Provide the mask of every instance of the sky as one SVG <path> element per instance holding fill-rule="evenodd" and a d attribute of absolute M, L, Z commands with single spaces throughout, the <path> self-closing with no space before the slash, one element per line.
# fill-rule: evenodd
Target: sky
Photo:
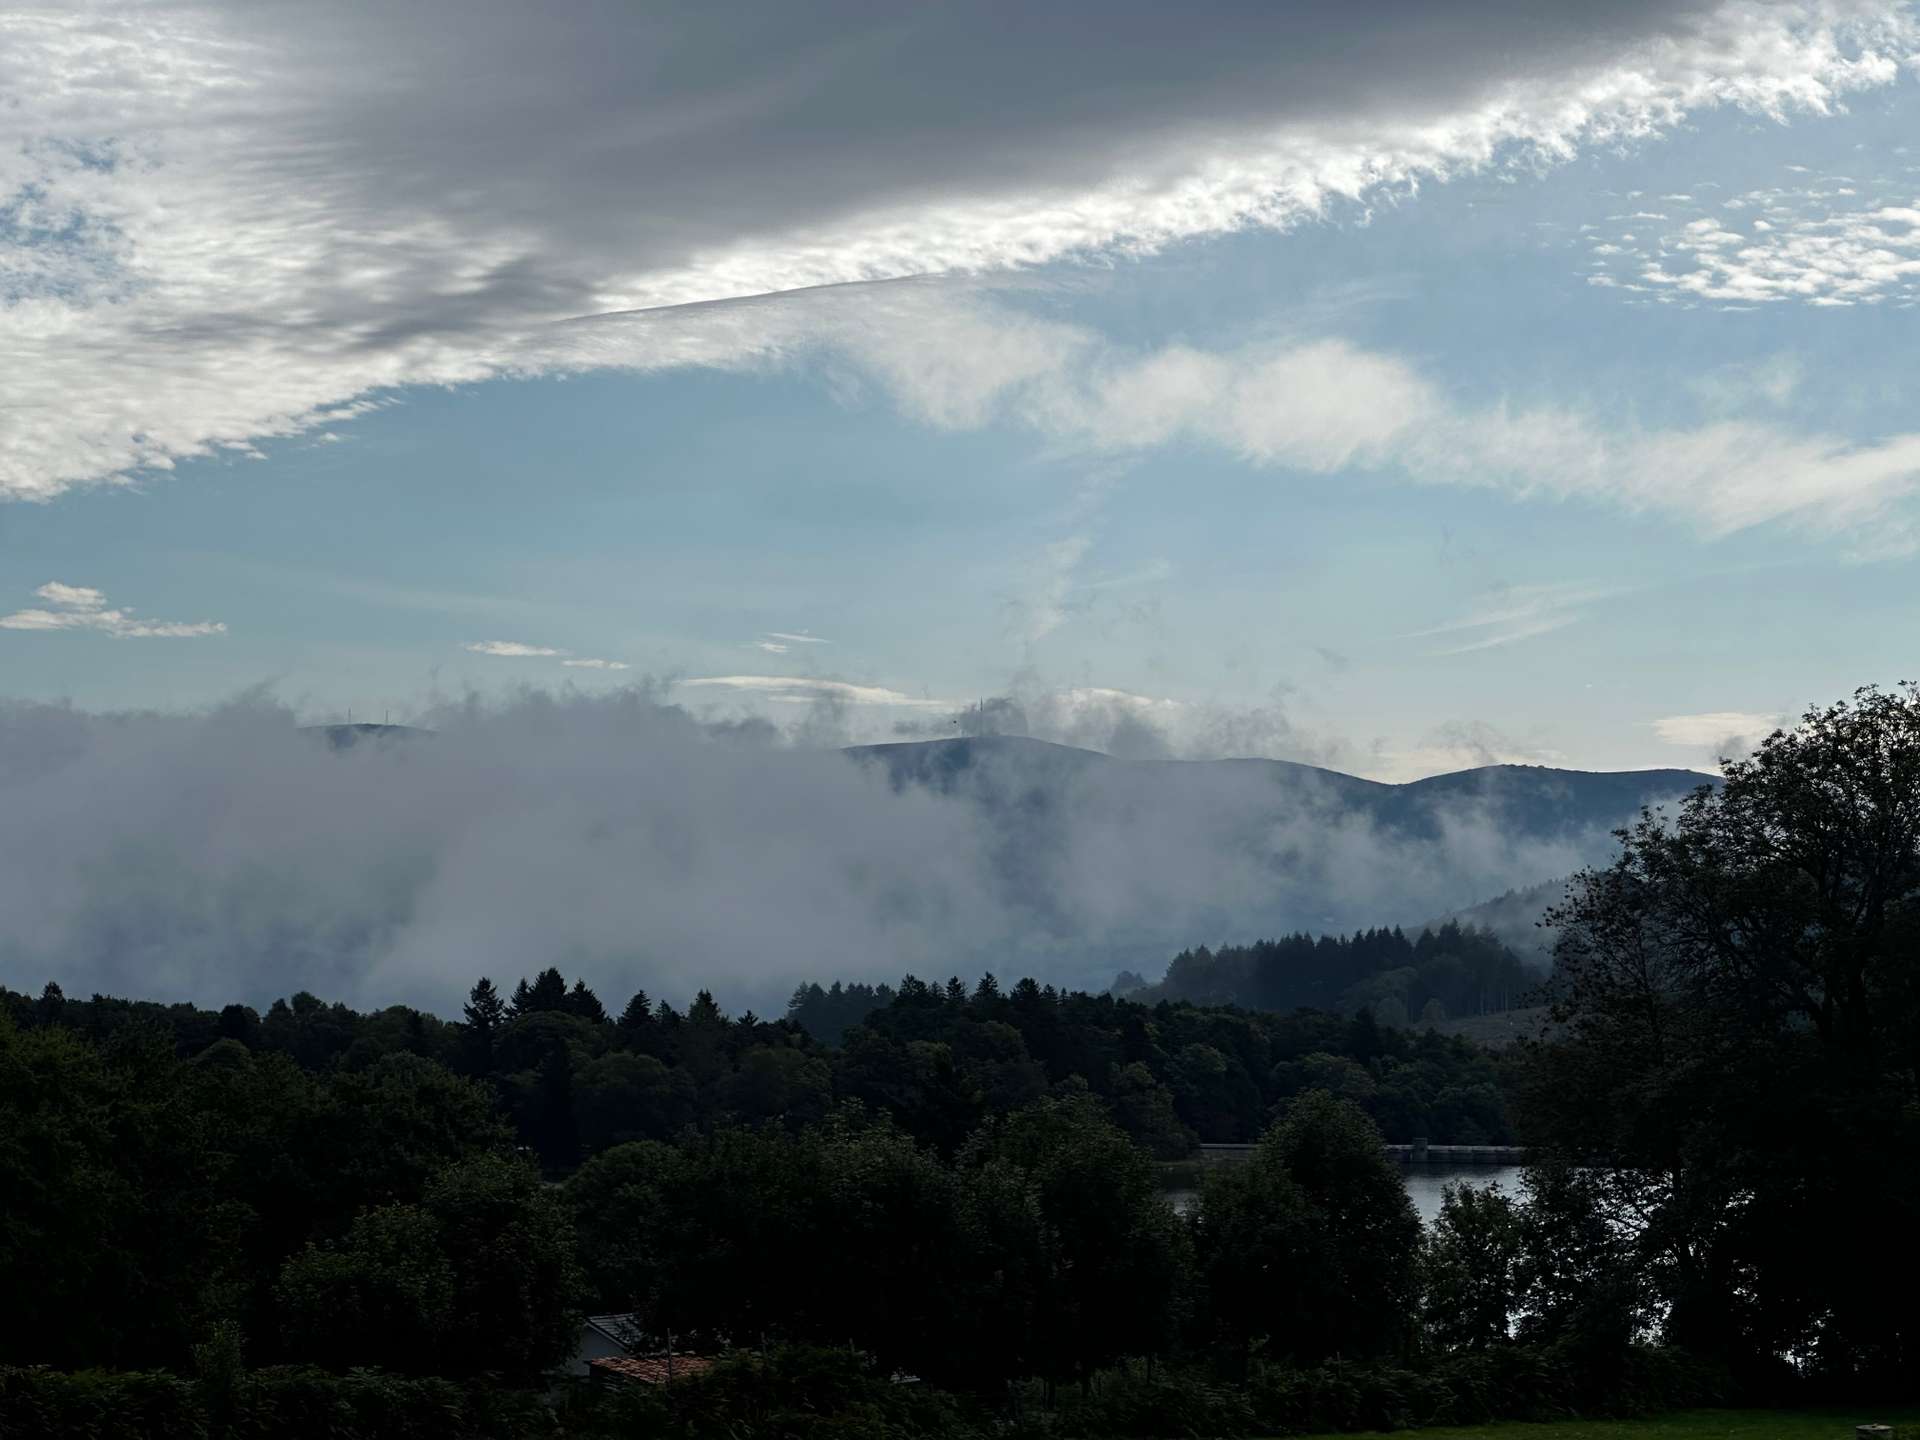
<path fill-rule="evenodd" d="M 419 720 L 464 697 L 643 691 L 710 721 L 764 716 L 805 744 L 952 734 L 980 700 L 1009 696 L 1032 733 L 1122 752 L 1276 756 L 1396 781 L 1500 760 L 1599 769 L 1712 765 L 1808 705 L 1911 674 L 1920 594 L 1920 16 L 1910 5 L 1742 3 L 869 6 L 845 4 L 467 6 L 14 4 L 0 28 L 0 696 L 106 711 L 201 712 L 264 689 L 304 720 Z"/>

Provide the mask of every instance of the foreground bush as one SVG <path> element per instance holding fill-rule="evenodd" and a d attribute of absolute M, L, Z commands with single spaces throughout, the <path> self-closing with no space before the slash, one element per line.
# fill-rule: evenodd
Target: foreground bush
<path fill-rule="evenodd" d="M 985 1440 L 1001 1431 L 996 1419 L 968 1400 L 881 1372 L 864 1356 L 845 1350 L 787 1346 L 765 1355 L 741 1353 L 700 1376 L 665 1389 L 639 1385 L 600 1386 L 574 1397 L 561 1410 L 569 1434 L 596 1439 L 637 1436 L 725 1437 L 729 1440 L 780 1437 L 784 1440 L 914 1440 Z"/>
<path fill-rule="evenodd" d="M 40 1440 L 517 1440 L 550 1432 L 553 1424 L 538 1396 L 523 1392 L 464 1387 L 446 1380 L 402 1377 L 361 1370 L 338 1375 L 309 1368 L 285 1367 L 246 1372 L 228 1386 L 214 1386 L 159 1372 L 56 1372 L 40 1368 L 0 1368 L 0 1437 Z"/>
<path fill-rule="evenodd" d="M 1721 1402 L 1727 1397 L 1710 1372 L 1669 1351 L 1635 1347 L 1611 1373 L 1615 1389 L 1596 1393 L 1572 1356 L 1554 1348 L 1512 1347 L 1441 1361 L 1420 1372 L 1385 1364 L 1328 1364 L 1304 1370 L 1256 1363 L 1244 1385 L 1224 1382 L 1197 1371 L 1104 1371 L 1048 1408 L 998 1388 L 982 1396 L 955 1395 L 884 1371 L 868 1358 L 846 1350 L 793 1347 L 732 1357 L 668 1390 L 638 1385 L 571 1386 L 551 1409 L 543 1394 L 360 1370 L 336 1374 L 309 1368 L 279 1367 L 193 1381 L 158 1372 L 78 1372 L 0 1368 L 0 1436 L 53 1440 L 529 1440 L 561 1434 L 575 1440 L 967 1440 L 1104 1440 L 1108 1437 L 1276 1436 L 1650 1412 Z"/>
<path fill-rule="evenodd" d="M 0 1437 L 33 1437 L 37 1440 L 187 1440 L 201 1440 L 207 1433 L 193 1383 L 165 1372 L 57 1372 L 38 1367 L 25 1369 L 0 1367 Z"/>

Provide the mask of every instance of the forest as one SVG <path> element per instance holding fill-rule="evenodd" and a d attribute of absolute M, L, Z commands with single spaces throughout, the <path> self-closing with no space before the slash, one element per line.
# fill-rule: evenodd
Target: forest
<path fill-rule="evenodd" d="M 1751 1404 L 1907 1395 L 1920 1368 L 1920 1316 L 1899 1277 L 1920 1274 L 1920 690 L 1909 687 L 1818 710 L 1666 818 L 1648 815 L 1557 907 L 1552 1036 L 1499 1056 L 1359 1013 L 1273 1012 L 909 978 L 827 1044 L 805 1022 L 833 993 L 804 985 L 785 1018 L 729 1017 L 703 992 L 683 1010 L 635 994 L 617 1016 L 551 966 L 502 994 L 479 980 L 458 1021 L 398 1008 L 363 1014 L 301 994 L 257 1012 L 9 993 L 0 1009 L 0 1434 L 100 1436 L 1259 1435 L 1653 1410 L 1711 1399 Z M 1423 1227 L 1382 1144 L 1416 1126 L 1434 1139 L 1511 1134 L 1532 1149 L 1518 1193 L 1459 1188 Z M 718 1361 L 670 1387 L 558 1383 L 586 1312 L 629 1315 L 636 1345 Z M 1250 1162 L 1213 1170 L 1184 1214 L 1166 1204 L 1156 1161 L 1210 1137 L 1259 1138 Z"/>
<path fill-rule="evenodd" d="M 1160 983 L 1148 986 L 1125 972 L 1114 988 L 1144 1002 L 1165 999 L 1270 1010 L 1313 1008 L 1348 1014 L 1369 1009 L 1380 1023 L 1396 1027 L 1517 1008 L 1529 1004 L 1545 978 L 1491 933 L 1450 921 L 1410 939 L 1399 929 L 1374 929 L 1345 936 L 1295 934 L 1246 946 L 1200 947 L 1177 954 Z"/>
<path fill-rule="evenodd" d="M 728 1016 L 705 990 L 682 1009 L 637 992 L 613 1015 L 586 984 L 549 967 L 504 995 L 488 978 L 477 981 L 457 1022 L 401 1006 L 366 1014 L 301 993 L 258 1012 L 235 1003 L 219 1011 L 108 998 L 68 999 L 52 984 L 37 998 L 0 989 L 0 1004 L 21 1028 L 51 1024 L 103 1042 L 129 1031 L 153 1032 L 180 1059 L 196 1059 L 226 1041 L 223 1053 L 281 1057 L 306 1073 L 364 1073 L 393 1053 L 413 1056 L 480 1083 L 499 1117 L 549 1175 L 559 1176 L 610 1145 L 732 1124 L 804 1127 L 847 1099 L 886 1113 L 911 1137 L 950 1155 L 980 1123 L 1069 1088 L 1091 1092 L 1126 1133 L 1161 1159 L 1180 1159 L 1202 1141 L 1252 1141 L 1285 1101 L 1319 1088 L 1353 1100 L 1397 1143 L 1422 1134 L 1437 1143 L 1505 1143 L 1511 1140 L 1498 1059 L 1462 1040 L 1380 1026 L 1369 1011 L 1350 1017 L 1304 1010 L 1285 1015 L 1058 991 L 1025 978 L 1003 991 L 993 976 L 935 986 L 907 976 L 896 986 L 800 985 L 780 1020 Z"/>

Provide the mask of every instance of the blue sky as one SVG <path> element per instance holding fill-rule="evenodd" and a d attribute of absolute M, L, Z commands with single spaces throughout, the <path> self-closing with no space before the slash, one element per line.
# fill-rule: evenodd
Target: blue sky
<path fill-rule="evenodd" d="M 1173 754 L 1269 753 L 1397 780 L 1497 759 L 1603 768 L 1705 764 L 1803 706 L 1909 673 L 1916 631 L 1916 298 L 1920 298 L 1920 33 L 1906 7 L 1630 6 L 1490 48 L 1510 13 L 1460 5 L 1447 43 L 1363 39 L 1373 84 L 1269 98 L 1353 22 L 1313 9 L 1311 32 L 1269 35 L 1244 15 L 1251 64 L 1169 48 L 1162 86 L 1136 46 L 1075 50 L 1088 73 L 1048 94 L 1045 49 L 1077 37 L 994 33 L 988 9 L 954 35 L 905 36 L 823 8 L 818 71 L 735 52 L 691 19 L 630 40 L 714 78 L 697 92 L 592 62 L 599 18 L 567 16 L 531 53 L 519 31 L 458 41 L 567 138 L 546 152 L 462 128 L 456 90 L 383 88 L 374 11 L 317 47 L 290 16 L 194 8 L 19 20 L 14 51 L 56 78 L 0 126 L 0 629 L 0 693 L 95 708 L 199 708 L 263 682 L 311 718 L 406 718 L 464 689 L 659 684 L 690 708 L 767 715 L 815 740 L 947 733 L 956 704 L 1014 694 L 1037 734 L 1101 745 L 1134 716 Z M 883 80 L 900 55 L 968 42 L 974 85 L 914 100 Z M 149 25 L 173 66 L 103 63 Z M 391 101 L 394 144 L 370 150 L 359 116 Z M 1385 6 L 1369 29 L 1419 37 L 1420 11 Z M 1114 112 L 1101 66 L 1152 98 Z M 228 115 L 194 100 L 273 81 Z M 985 138 L 966 94 L 1006 96 Z"/>

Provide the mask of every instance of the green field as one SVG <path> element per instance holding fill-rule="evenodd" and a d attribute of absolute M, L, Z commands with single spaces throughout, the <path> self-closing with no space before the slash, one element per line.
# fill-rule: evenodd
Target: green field
<path fill-rule="evenodd" d="M 1511 1423 L 1482 1426 L 1448 1427 L 1398 1433 L 1421 1440 L 1852 1440 L 1856 1425 L 1887 1424 L 1896 1427 L 1896 1440 L 1920 1440 L 1920 1406 L 1868 1407 L 1857 1409 L 1816 1409 L 1785 1411 L 1706 1409 L 1680 1412 L 1645 1420 L 1611 1421 L 1572 1421 L 1535 1424 Z"/>

